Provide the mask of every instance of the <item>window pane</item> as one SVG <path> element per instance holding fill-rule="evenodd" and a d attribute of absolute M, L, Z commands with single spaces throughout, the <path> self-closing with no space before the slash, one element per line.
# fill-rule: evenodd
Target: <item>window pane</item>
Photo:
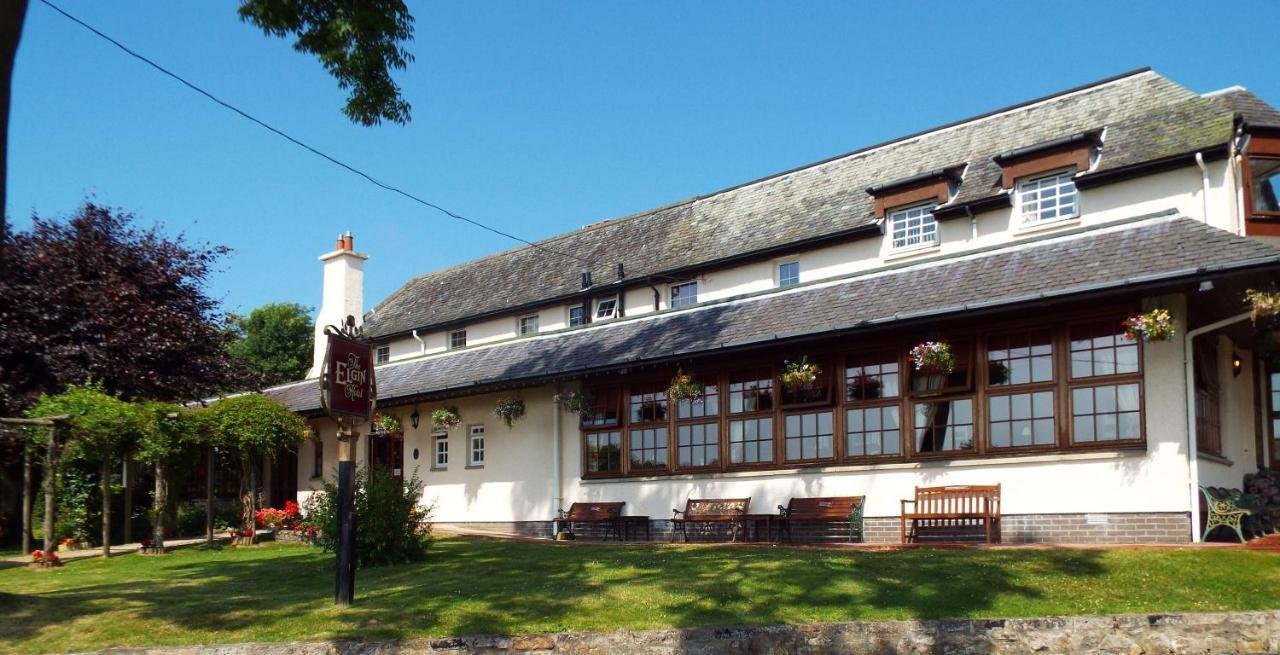
<path fill-rule="evenodd" d="M 972 399 L 967 398 L 948 401 L 921 403 L 915 404 L 916 451 L 922 453 L 962 450 L 967 450 L 973 448 L 972 431 Z"/>
<path fill-rule="evenodd" d="M 1252 191 L 1254 210 L 1268 212 L 1280 212 L 1280 159 L 1267 159 L 1250 157 L 1249 162 L 1249 167 L 1252 180 Z"/>
<path fill-rule="evenodd" d="M 746 463 L 769 462 L 773 461 L 772 450 L 773 426 L 772 418 L 762 418 L 735 420 L 730 422 L 730 463 Z"/>
<path fill-rule="evenodd" d="M 1121 439 L 1137 439 L 1141 437 L 1139 388 L 1137 384 L 1126 384 L 1074 389 L 1072 393 L 1072 442 L 1111 441 Z"/>
<path fill-rule="evenodd" d="M 1119 321 L 1073 327 L 1071 331 L 1071 348 L 1072 378 L 1080 378 L 1107 375 L 1136 373 L 1140 370 L 1137 344 L 1126 337 Z"/>
<path fill-rule="evenodd" d="M 846 414 L 846 448 L 848 456 L 857 456 L 898 455 L 900 451 L 899 408 L 895 405 L 881 407 L 849 409 Z"/>
<path fill-rule="evenodd" d="M 739 413 L 772 410 L 774 405 L 773 398 L 773 384 L 772 373 L 768 368 L 755 371 L 737 374 L 731 377 L 729 388 L 729 413 Z"/>
<path fill-rule="evenodd" d="M 665 468 L 667 464 L 667 444 L 668 434 L 666 428 L 631 430 L 630 458 L 632 469 L 648 469 Z"/>
<path fill-rule="evenodd" d="M 848 366 L 845 373 L 846 389 L 846 399 L 851 400 L 869 400 L 899 396 L 899 366 L 895 355 L 889 354 L 868 357 Z"/>
<path fill-rule="evenodd" d="M 828 458 L 833 456 L 832 423 L 831 412 L 816 412 L 786 416 L 785 424 L 786 456 L 787 460 Z"/>
<path fill-rule="evenodd" d="M 587 471 L 592 472 L 617 472 L 621 470 L 621 463 L 620 450 L 621 436 L 620 432 L 612 432 L 590 433 L 585 434 L 587 453 Z"/>
<path fill-rule="evenodd" d="M 891 234 L 891 244 L 893 249 L 903 249 L 930 245 L 936 243 L 938 239 L 936 222 L 932 213 L 935 205 L 929 205 L 898 210 L 890 213 L 888 223 Z"/>
<path fill-rule="evenodd" d="M 789 286 L 799 283 L 799 262 L 787 262 L 779 265 L 779 286 Z"/>
<path fill-rule="evenodd" d="M 677 285 L 673 285 L 670 289 L 671 298 L 670 302 L 670 306 L 674 308 L 684 306 L 692 305 L 697 303 L 698 284 L 696 281 Z"/>
<path fill-rule="evenodd" d="M 635 423 L 648 423 L 663 422 L 667 420 L 669 409 L 669 399 L 666 393 L 666 386 L 656 385 L 638 386 L 632 388 L 630 399 L 630 422 Z"/>
<path fill-rule="evenodd" d="M 1068 171 L 1041 178 L 1020 182 L 1017 188 L 1017 195 L 1021 211 L 1023 225 L 1031 225 L 1075 216 L 1075 211 L 1077 191 L 1074 182 L 1074 171 Z"/>
<path fill-rule="evenodd" d="M 719 402 L 718 387 L 712 383 L 704 386 L 704 394 L 702 398 L 695 400 L 679 400 L 677 404 L 677 417 L 681 419 L 710 417 L 719 415 Z"/>
<path fill-rule="evenodd" d="M 993 448 L 1016 446 L 1051 445 L 1056 442 L 1054 426 L 1054 403 L 1052 391 L 989 397 L 989 425 L 991 444 Z"/>

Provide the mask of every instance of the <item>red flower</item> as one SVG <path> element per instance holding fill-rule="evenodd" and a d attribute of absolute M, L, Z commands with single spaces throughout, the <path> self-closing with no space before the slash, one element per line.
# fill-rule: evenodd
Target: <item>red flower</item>
<path fill-rule="evenodd" d="M 38 550 L 33 551 L 31 555 L 33 561 L 38 562 L 44 561 L 45 557 L 45 553 L 41 550 L 37 549 Z"/>
<path fill-rule="evenodd" d="M 46 557 L 46 561 L 56 563 L 61 560 L 55 552 L 49 552 Z"/>

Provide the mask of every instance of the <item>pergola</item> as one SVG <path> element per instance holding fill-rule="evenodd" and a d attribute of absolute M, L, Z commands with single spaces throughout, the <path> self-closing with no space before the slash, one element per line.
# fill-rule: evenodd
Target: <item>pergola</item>
<path fill-rule="evenodd" d="M 14 434 L 25 439 L 27 435 L 25 428 L 37 427 L 49 430 L 42 482 L 45 496 L 45 502 L 43 526 L 43 549 L 47 551 L 56 548 L 54 540 L 54 522 L 56 510 L 56 468 L 58 452 L 58 444 L 65 441 L 65 433 L 69 416 L 64 415 L 45 418 L 8 418 L 0 417 L 0 433 Z M 31 551 L 31 542 L 32 498 L 31 491 L 32 465 L 32 453 L 29 447 L 24 444 L 22 515 L 22 548 L 24 553 Z"/>

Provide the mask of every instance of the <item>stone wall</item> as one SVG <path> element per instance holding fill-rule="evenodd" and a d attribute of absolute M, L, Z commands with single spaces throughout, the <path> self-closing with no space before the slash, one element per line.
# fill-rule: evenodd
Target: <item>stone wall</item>
<path fill-rule="evenodd" d="M 862 622 L 601 633 L 572 633 L 508 637 L 480 636 L 378 643 L 340 641 L 226 645 L 179 648 L 147 648 L 113 651 L 135 655 L 437 655 L 537 653 L 571 655 L 645 654 L 656 655 L 691 653 L 706 655 L 753 653 L 824 655 L 829 654 L 866 655 L 940 653 L 971 655 L 1029 653 L 1111 653 L 1133 655 L 1180 653 L 1280 653 L 1280 611 L 1254 612 L 1005 619 Z"/>

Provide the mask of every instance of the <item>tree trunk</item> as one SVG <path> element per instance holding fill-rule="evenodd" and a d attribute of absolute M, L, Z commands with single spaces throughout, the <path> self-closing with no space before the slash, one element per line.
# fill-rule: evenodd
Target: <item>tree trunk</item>
<path fill-rule="evenodd" d="M 213 501 L 213 478 L 214 456 L 214 450 L 211 446 L 207 451 L 206 474 L 206 543 L 212 544 L 213 540 L 213 514 L 214 510 Z"/>
<path fill-rule="evenodd" d="M 6 208 L 7 166 L 7 141 L 11 100 L 13 70 L 18 46 L 28 5 L 28 0 L 0 0 L 0 240 L 4 240 L 8 222 L 3 220 Z"/>
<path fill-rule="evenodd" d="M 132 516 L 133 508 L 132 504 L 134 469 L 133 471 L 132 462 L 127 454 L 123 459 L 122 471 L 124 491 L 123 504 L 123 534 L 122 543 L 127 544 L 132 542 Z"/>
<path fill-rule="evenodd" d="M 54 542 L 54 529 L 56 514 L 56 482 L 57 460 L 57 446 L 63 429 L 56 425 L 50 432 L 47 447 L 43 476 L 45 503 L 43 531 L 43 547 L 46 551 L 57 548 Z"/>
<path fill-rule="evenodd" d="M 164 459 L 158 457 L 154 463 L 155 486 L 153 505 L 154 520 L 153 539 L 153 545 L 158 552 L 163 551 L 165 534 L 165 521 L 169 499 L 169 484 L 167 480 Z"/>
<path fill-rule="evenodd" d="M 32 491 L 33 459 L 34 453 L 28 441 L 24 441 L 23 452 L 22 507 L 22 539 L 21 546 L 23 554 L 29 554 L 32 550 L 31 546 L 33 534 L 32 529 L 32 512 L 33 506 Z"/>
<path fill-rule="evenodd" d="M 251 544 L 256 534 L 254 521 L 256 486 L 256 476 L 254 475 L 253 458 L 251 454 L 243 454 L 241 458 L 241 507 L 242 511 L 241 532 L 248 531 Z"/>
<path fill-rule="evenodd" d="M 105 455 L 100 465 L 102 508 L 102 554 L 105 558 L 110 556 L 110 508 L 111 494 L 110 490 L 111 464 L 111 459 L 109 455 Z"/>

